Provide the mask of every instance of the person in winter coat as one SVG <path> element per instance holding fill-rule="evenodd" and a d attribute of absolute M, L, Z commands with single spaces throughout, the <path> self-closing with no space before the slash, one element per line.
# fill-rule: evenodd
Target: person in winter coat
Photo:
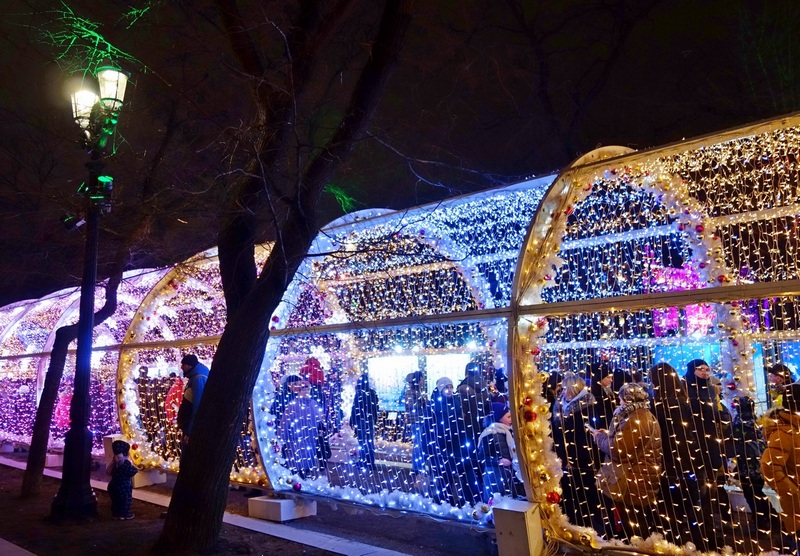
<path fill-rule="evenodd" d="M 516 498 L 524 495 L 524 487 L 516 475 L 518 470 L 518 463 L 515 444 L 511 428 L 512 421 L 510 408 L 506 405 L 501 403 L 492 403 L 494 421 L 483 430 L 479 438 L 478 451 L 478 456 L 481 463 L 483 490 L 483 501 L 488 502 L 495 493 Z"/>
<path fill-rule="evenodd" d="M 770 403 L 770 407 L 782 407 L 782 395 L 788 386 L 794 382 L 794 375 L 789 367 L 781 363 L 777 363 L 767 369 L 767 375 L 769 386 L 769 392 L 770 396 L 768 400 Z"/>
<path fill-rule="evenodd" d="M 795 548 L 797 537 L 800 533 L 800 484 L 798 480 L 800 476 L 800 384 L 792 384 L 784 390 L 781 407 L 771 409 L 764 420 L 764 432 L 766 439 L 766 447 L 761 460 L 761 471 L 766 483 L 779 495 L 781 510 L 781 518 L 784 532 L 794 539 Z"/>
<path fill-rule="evenodd" d="M 423 435 L 425 414 L 428 404 L 428 399 L 424 389 L 425 378 L 421 371 L 416 371 L 406 376 L 406 386 L 403 396 L 403 401 L 405 408 L 405 418 L 411 429 L 412 449 L 412 471 L 419 473 L 424 472 L 425 466 Z"/>
<path fill-rule="evenodd" d="M 623 529 L 628 536 L 636 535 L 646 538 L 653 531 L 664 530 L 658 510 L 659 488 L 662 460 L 662 449 L 661 432 L 657 419 L 650 410 L 649 394 L 642 384 L 628 383 L 620 387 L 619 398 L 620 404 L 614 415 L 607 431 L 601 428 L 592 433 L 599 450 L 609 458 L 601 469 L 599 481 L 603 494 L 614 502 L 621 519 Z"/>
<path fill-rule="evenodd" d="M 780 520 L 763 489 L 765 483 L 761 470 L 761 460 L 766 444 L 757 425 L 757 419 L 754 400 L 745 394 L 732 400 L 732 405 L 736 412 L 732 425 L 732 430 L 736 459 L 736 471 L 743 494 L 751 510 L 751 514 L 755 519 L 756 528 L 762 530 L 780 529 Z"/>
<path fill-rule="evenodd" d="M 606 526 L 603 522 L 603 518 L 610 522 L 607 512 L 598 512 L 600 499 L 595 482 L 595 474 L 600 465 L 599 453 L 590 439 L 589 426 L 589 415 L 596 402 L 595 398 L 586 386 L 585 381 L 575 373 L 568 372 L 563 375 L 560 394 L 553 407 L 553 432 L 554 448 L 561 462 L 563 472 L 561 484 L 563 494 L 561 500 L 563 510 L 573 524 L 588 527 L 594 527 L 597 532 L 602 534 Z"/>
<path fill-rule="evenodd" d="M 279 427 L 282 417 L 287 405 L 296 398 L 299 392 L 299 387 L 302 380 L 300 376 L 291 374 L 282 378 L 280 390 L 276 394 L 270 409 L 270 413 L 274 416 L 276 428 Z"/>
<path fill-rule="evenodd" d="M 364 373 L 359 378 L 356 384 L 355 394 L 351 411 L 349 423 L 355 433 L 359 443 L 361 465 L 375 469 L 375 430 L 378 419 L 379 401 L 375 390 L 370 387 L 368 374 Z"/>
<path fill-rule="evenodd" d="M 590 370 L 591 383 L 590 388 L 596 402 L 590 413 L 590 425 L 596 429 L 604 429 L 608 427 L 618 404 L 617 393 L 622 385 L 631 381 L 630 376 L 622 370 L 614 370 L 606 361 L 592 363 Z"/>
<path fill-rule="evenodd" d="M 475 504 L 481 500 L 482 490 L 470 456 L 469 441 L 466 434 L 461 405 L 453 393 L 453 382 L 444 376 L 437 381 L 436 388 L 431 397 L 431 413 L 427 452 L 432 500 L 438 503 L 446 502 L 459 507 L 465 504 Z"/>
<path fill-rule="evenodd" d="M 184 388 L 181 404 L 178 411 L 177 420 L 178 427 L 182 432 L 181 446 L 182 450 L 188 445 L 194 422 L 203 394 L 210 370 L 204 364 L 200 363 L 196 355 L 190 354 L 183 357 L 181 361 L 181 369 L 188 382 Z"/>
<path fill-rule="evenodd" d="M 465 430 L 469 444 L 468 448 L 474 467 L 478 468 L 477 449 L 478 439 L 486 423 L 487 416 L 491 420 L 492 413 L 491 398 L 488 382 L 484 379 L 481 365 L 476 362 L 470 362 L 465 369 L 465 377 L 456 389 L 456 394 L 461 407 L 464 422 Z"/>
<path fill-rule="evenodd" d="M 304 478 L 312 475 L 318 467 L 318 440 L 320 429 L 324 416 L 322 407 L 310 396 L 311 386 L 309 382 L 301 379 L 297 384 L 298 394 L 294 399 L 287 404 L 280 421 L 278 435 L 284 443 L 283 452 L 287 465 L 291 471 Z"/>
<path fill-rule="evenodd" d="M 132 477 L 138 473 L 138 469 L 131 462 L 129 456 L 130 445 L 126 442 L 121 440 L 117 440 L 112 443 L 113 460 L 108 464 L 106 471 L 111 477 L 108 486 L 107 491 L 111 500 L 111 510 L 113 519 L 120 520 L 129 520 L 135 517 L 131 511 L 132 499 Z"/>
<path fill-rule="evenodd" d="M 712 373 L 708 364 L 702 359 L 689 361 L 684 379 L 692 411 L 692 422 L 701 443 L 701 454 L 703 458 L 702 471 L 697 475 L 701 482 L 701 496 L 704 516 L 718 513 L 723 526 L 727 528 L 732 527 L 732 513 L 727 493 L 723 488 L 726 481 L 724 465 L 726 461 L 725 446 L 731 444 L 729 413 L 724 408 L 720 401 L 712 379 Z"/>
<path fill-rule="evenodd" d="M 670 528 L 666 533 L 667 537 L 680 546 L 690 541 L 704 551 L 711 551 L 718 548 L 712 520 L 705 518 L 701 508 L 700 483 L 697 476 L 704 476 L 702 470 L 703 460 L 697 431 L 693 427 L 692 412 L 687 392 L 676 370 L 667 363 L 659 363 L 648 371 L 653 390 L 652 409 L 662 433 L 662 448 L 664 464 L 664 472 L 660 482 L 661 498 L 664 504 L 663 513 L 669 518 Z"/>

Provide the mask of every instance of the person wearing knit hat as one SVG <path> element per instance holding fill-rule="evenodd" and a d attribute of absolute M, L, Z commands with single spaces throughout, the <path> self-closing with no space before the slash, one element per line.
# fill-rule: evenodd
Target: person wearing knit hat
<path fill-rule="evenodd" d="M 105 472 L 111 476 L 107 489 L 111 502 L 112 518 L 118 520 L 128 520 L 133 519 L 135 515 L 131 512 L 132 498 L 132 477 L 138 473 L 138 469 L 133 465 L 129 457 L 130 444 L 122 440 L 117 440 L 112 443 L 113 458 L 107 466 Z"/>
<path fill-rule="evenodd" d="M 438 379 L 436 383 L 436 390 L 440 393 L 445 393 L 446 388 L 450 390 L 449 394 L 453 395 L 452 394 L 453 386 L 453 382 L 450 378 L 446 377 L 441 377 L 443 378 Z"/>
<path fill-rule="evenodd" d="M 501 422 L 503 418 L 506 414 L 510 414 L 510 409 L 507 404 L 499 403 L 492 403 L 492 407 L 494 419 L 494 422 Z"/>
<path fill-rule="evenodd" d="M 300 370 L 300 374 L 308 380 L 312 386 L 322 387 L 324 384 L 324 372 L 320 363 L 317 359 L 312 357 L 307 359 L 305 363 Z"/>
<path fill-rule="evenodd" d="M 479 436 L 477 452 L 482 475 L 483 491 L 483 501 L 488 503 L 497 493 L 503 496 L 510 496 L 514 498 L 524 495 L 524 488 L 517 475 L 519 471 L 515 443 L 511 429 L 512 422 L 510 409 L 507 405 L 493 402 L 492 406 L 495 422 L 489 424 Z"/>

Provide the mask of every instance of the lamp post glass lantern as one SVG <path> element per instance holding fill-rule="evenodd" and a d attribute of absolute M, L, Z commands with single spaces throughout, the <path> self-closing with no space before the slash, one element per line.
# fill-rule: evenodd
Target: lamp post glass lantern
<path fill-rule="evenodd" d="M 108 210 L 112 179 L 102 174 L 108 141 L 114 134 L 129 74 L 110 66 L 98 68 L 96 73 L 100 95 L 84 90 L 72 94 L 73 118 L 83 132 L 82 143 L 91 156 L 86 164 L 89 174 L 88 184 L 79 190 L 86 200 L 86 230 L 84 263 L 80 297 L 76 360 L 73 391 L 70 409 L 70 426 L 65 437 L 63 471 L 61 485 L 52 505 L 52 517 L 60 519 L 84 519 L 96 515 L 97 509 L 96 497 L 90 483 L 92 435 L 89 430 L 92 333 L 94 326 L 94 301 L 97 267 L 99 216 Z"/>

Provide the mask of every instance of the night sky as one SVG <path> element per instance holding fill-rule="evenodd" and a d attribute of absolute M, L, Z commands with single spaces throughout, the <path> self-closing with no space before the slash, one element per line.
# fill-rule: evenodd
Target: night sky
<path fill-rule="evenodd" d="M 370 128 L 370 134 L 331 182 L 351 199 L 350 211 L 371 207 L 401 208 L 556 171 L 599 145 L 624 145 L 639 150 L 797 111 L 800 5 L 794 2 L 709 1 L 705 2 L 588 1 L 568 2 L 509 0 L 446 1 L 418 1 L 406 44 Z M 116 154 L 106 168 L 115 178 L 113 212 L 103 220 L 100 274 L 107 273 L 111 255 L 123 236 L 138 233 L 128 265 L 135 267 L 170 264 L 215 244 L 220 204 L 225 194 L 221 176 L 235 171 L 254 117 L 245 76 L 236 70 L 213 2 L 136 2 L 140 18 L 122 17 L 132 3 L 78 1 L 66 3 L 75 16 L 96 22 L 95 31 L 135 60 L 120 61 L 133 75 L 120 120 Z M 91 35 L 78 36 L 71 49 L 53 44 L 64 21 L 64 8 L 55 1 L 6 0 L 0 8 L 0 56 L 4 78 L 0 87 L 0 160 L 0 219 L 2 223 L 0 304 L 37 296 L 80 282 L 83 233 L 66 231 L 59 221 L 65 214 L 82 210 L 76 187 L 86 178 L 86 154 L 78 145 L 79 132 L 71 119 L 68 90 L 79 80 L 86 53 L 78 48 Z M 339 32 L 313 66 L 320 101 L 301 106 L 302 132 L 309 140 L 324 137 L 369 50 L 369 38 L 382 2 L 356 0 Z M 272 74 L 259 77 L 268 81 L 282 72 L 282 39 L 297 11 L 296 2 L 240 2 Z M 325 195 L 317 208 L 320 226 L 342 214 L 342 207 L 333 195 Z M 145 229 L 134 227 L 144 213 L 152 217 Z"/>

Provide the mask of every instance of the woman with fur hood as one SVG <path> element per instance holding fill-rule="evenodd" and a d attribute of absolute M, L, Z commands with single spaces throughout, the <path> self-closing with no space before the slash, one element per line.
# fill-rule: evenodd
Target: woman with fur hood
<path fill-rule="evenodd" d="M 608 457 L 598 476 L 598 485 L 606 497 L 613 501 L 621 519 L 623 529 L 628 536 L 636 535 L 647 538 L 652 531 L 663 530 L 658 509 L 659 486 L 662 467 L 662 448 L 661 431 L 656 417 L 650 410 L 649 394 L 642 384 L 628 383 L 620 387 L 619 396 L 620 405 L 615 412 L 607 431 L 602 429 L 593 431 L 593 437 L 601 452 Z"/>
<path fill-rule="evenodd" d="M 764 417 L 764 435 L 767 440 L 767 446 L 761 458 L 761 472 L 766 482 L 779 496 L 782 511 L 781 516 L 784 532 L 796 540 L 800 527 L 800 384 L 792 384 L 783 393 L 782 406 L 771 409 Z"/>

